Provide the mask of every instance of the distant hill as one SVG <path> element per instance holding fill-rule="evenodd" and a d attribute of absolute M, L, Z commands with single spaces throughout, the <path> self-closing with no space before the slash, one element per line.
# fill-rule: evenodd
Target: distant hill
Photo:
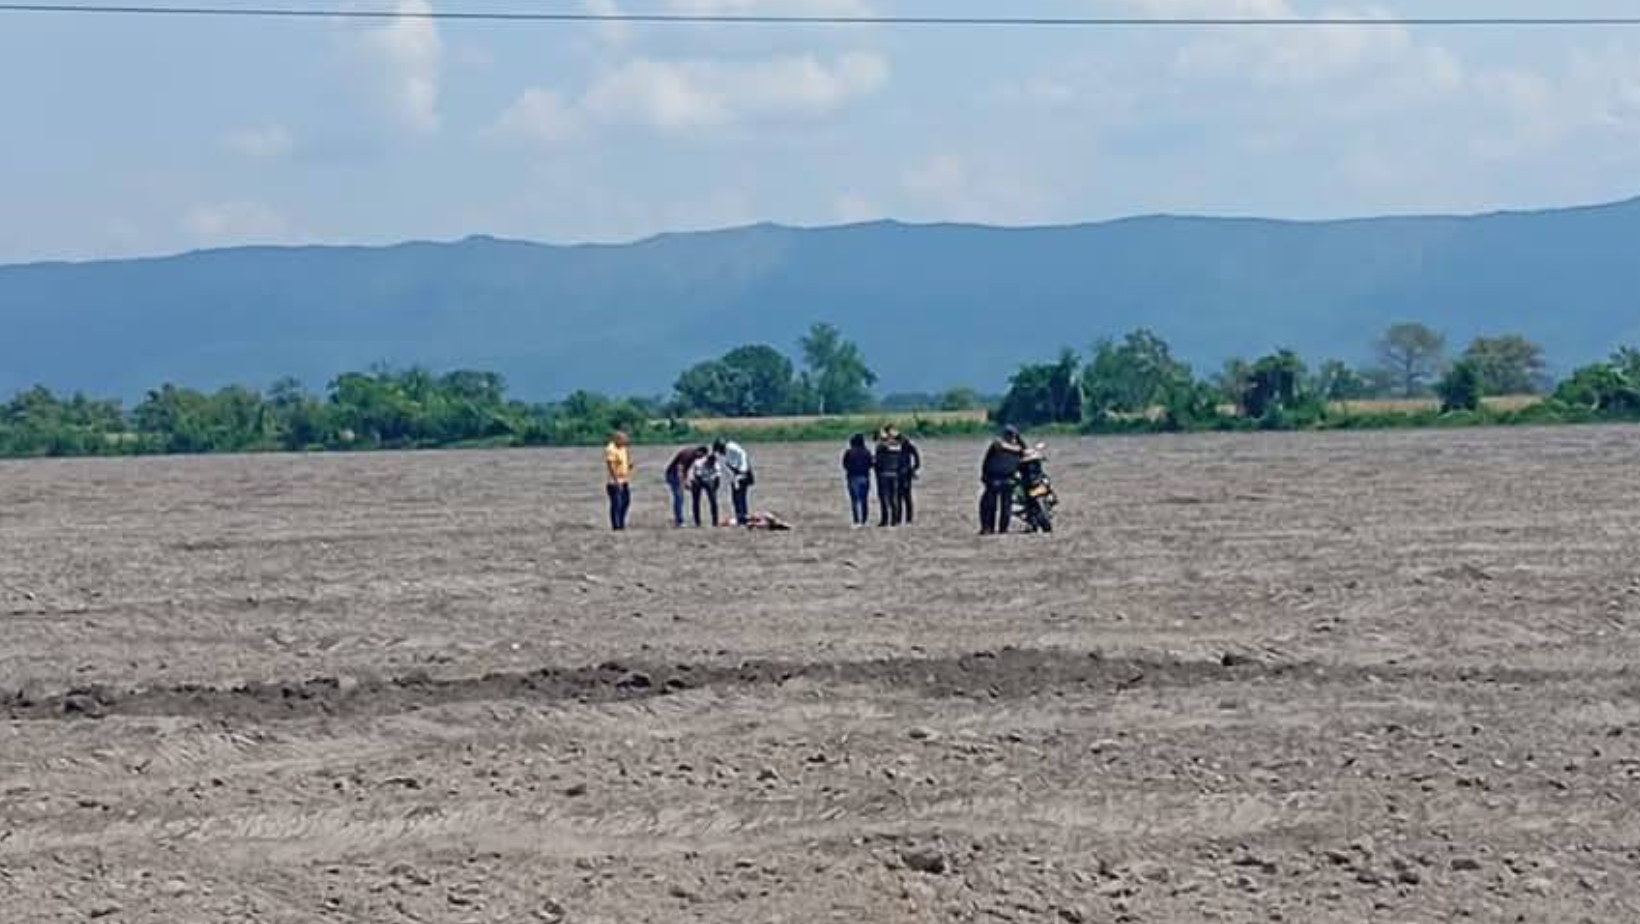
<path fill-rule="evenodd" d="M 1363 359 L 1372 338 L 1393 320 L 1421 320 L 1462 341 L 1477 333 L 1521 332 L 1541 342 L 1561 369 L 1601 356 L 1620 343 L 1640 343 L 1640 200 L 1604 206 L 1470 217 L 1416 217 L 1320 222 L 1154 217 L 1066 227 L 1022 228 L 876 223 L 811 230 L 763 225 L 723 231 L 666 235 L 628 245 L 563 247 L 484 238 L 382 247 L 237 248 L 151 259 L 0 266 L 0 395 L 35 383 L 131 398 L 164 381 L 208 387 L 234 382 L 263 386 L 288 373 L 319 387 L 335 374 L 381 361 L 498 369 L 525 398 L 548 398 L 582 387 L 625 393 L 663 393 L 685 365 L 743 342 L 763 341 L 788 349 L 812 320 L 830 320 L 861 343 L 887 390 L 929 390 L 960 384 L 994 390 L 1019 363 L 1142 325 L 1155 329 L 1199 367 L 1288 345 L 1309 358 Z"/>

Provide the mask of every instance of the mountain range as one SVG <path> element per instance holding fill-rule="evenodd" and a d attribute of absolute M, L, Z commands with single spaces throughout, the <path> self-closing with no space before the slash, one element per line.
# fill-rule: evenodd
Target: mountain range
<path fill-rule="evenodd" d="M 1070 226 L 1019 228 L 884 222 L 806 229 L 765 224 L 721 231 L 668 234 L 629 244 L 558 246 L 482 237 L 391 246 L 244 247 L 156 258 L 0 265 L 0 395 L 35 384 L 131 399 L 166 381 L 206 388 L 237 382 L 262 387 L 287 374 L 320 388 L 337 373 L 381 363 L 499 370 L 520 397 L 545 400 L 582 387 L 617 394 L 664 394 L 684 367 L 743 343 L 766 342 L 796 354 L 795 341 L 813 321 L 830 321 L 859 343 L 887 390 L 932 390 L 961 384 L 995 390 L 1018 365 L 1140 326 L 1152 328 L 1199 368 L 1288 346 L 1310 359 L 1366 360 L 1372 339 L 1392 322 L 1416 319 L 1446 333 L 1456 348 L 1477 334 L 1521 333 L 1541 343 L 1558 371 L 1599 358 L 1618 345 L 1640 343 L 1640 205 L 1637 201 L 1545 211 L 1310 222 L 1158 216 Z"/>

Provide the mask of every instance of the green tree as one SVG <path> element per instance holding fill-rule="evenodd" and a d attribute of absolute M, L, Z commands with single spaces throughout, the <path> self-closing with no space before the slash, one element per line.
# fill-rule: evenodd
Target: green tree
<path fill-rule="evenodd" d="M 999 422 L 1021 426 L 1033 426 L 1052 423 L 1079 423 L 1083 414 L 1083 399 L 1082 388 L 1077 375 L 1080 362 L 1075 351 L 1063 349 L 1056 363 L 1024 366 L 1010 379 L 1010 387 L 995 415 Z"/>
<path fill-rule="evenodd" d="M 1434 389 L 1440 399 L 1443 412 L 1474 411 L 1479 409 L 1483 392 L 1483 377 L 1477 364 L 1468 359 L 1461 359 L 1451 364 Z"/>
<path fill-rule="evenodd" d="M 1608 416 L 1630 418 L 1640 415 L 1640 352 L 1630 348 L 1619 349 L 1607 362 L 1580 367 L 1556 389 L 1553 400 L 1569 407 Z"/>
<path fill-rule="evenodd" d="M 1120 414 L 1144 413 L 1155 407 L 1166 405 L 1170 393 L 1193 381 L 1189 367 L 1172 356 L 1169 345 L 1149 330 L 1139 329 L 1127 334 L 1119 344 L 1108 338 L 1100 339 L 1094 346 L 1092 357 L 1082 374 L 1082 389 L 1092 415 L 1104 417 Z"/>
<path fill-rule="evenodd" d="M 1425 325 L 1414 323 L 1400 323 L 1390 327 L 1374 345 L 1378 373 L 1401 397 L 1410 398 L 1424 393 L 1433 379 L 1440 373 L 1445 361 L 1445 337 Z"/>
<path fill-rule="evenodd" d="M 751 387 L 745 372 L 727 365 L 720 360 L 710 360 L 695 365 L 684 372 L 674 386 L 680 413 L 713 416 L 744 416 L 743 411 L 749 400 Z"/>
<path fill-rule="evenodd" d="M 1320 366 L 1315 375 L 1311 386 L 1314 393 L 1326 401 L 1333 402 L 1353 401 L 1365 398 L 1369 392 L 1369 385 L 1364 376 L 1342 361 L 1336 360 L 1327 360 Z"/>
<path fill-rule="evenodd" d="M 1516 395 L 1539 394 L 1547 389 L 1546 363 L 1542 347 L 1519 335 L 1512 334 L 1496 337 L 1480 337 L 1471 342 L 1460 358 L 1474 366 L 1483 393 L 1489 395 Z"/>
<path fill-rule="evenodd" d="M 937 396 L 936 406 L 938 410 L 952 412 L 978 410 L 985 407 L 985 401 L 974 389 L 962 387 L 946 390 Z"/>
<path fill-rule="evenodd" d="M 1306 373 L 1305 365 L 1293 351 L 1284 349 L 1262 358 L 1251 365 L 1240 405 L 1248 417 L 1269 421 L 1276 414 L 1294 409 L 1300 404 Z"/>
<path fill-rule="evenodd" d="M 738 372 L 743 389 L 737 412 L 731 416 L 775 416 L 794 412 L 797 393 L 795 373 L 791 361 L 779 351 L 768 345 L 749 345 L 737 348 L 724 355 L 720 361 L 724 367 Z"/>
<path fill-rule="evenodd" d="M 877 376 L 866 364 L 857 345 L 843 338 L 840 331 L 830 324 L 816 323 L 799 342 L 806 370 L 802 388 L 813 402 L 815 412 L 821 414 L 848 414 L 867 410 L 871 405 L 871 387 L 877 383 Z"/>

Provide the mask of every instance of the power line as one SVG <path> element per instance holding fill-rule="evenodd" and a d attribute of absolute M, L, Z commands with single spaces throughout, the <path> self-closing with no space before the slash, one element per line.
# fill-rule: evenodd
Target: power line
<path fill-rule="evenodd" d="M 1223 28 L 1392 27 L 1535 28 L 1560 27 L 1640 27 L 1640 16 L 1458 17 L 1352 17 L 1330 18 L 1296 17 L 1274 18 L 1216 17 L 958 16 L 640 13 L 320 9 L 178 5 L 122 5 L 71 3 L 0 3 L 0 13 L 286 19 L 375 20 L 415 20 L 559 24 L 748 25 L 853 25 L 930 27 Z"/>

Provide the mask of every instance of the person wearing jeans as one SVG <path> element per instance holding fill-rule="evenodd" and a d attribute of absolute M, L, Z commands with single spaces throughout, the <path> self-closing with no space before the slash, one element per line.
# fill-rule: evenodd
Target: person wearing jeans
<path fill-rule="evenodd" d="M 665 479 L 671 494 L 675 527 L 682 528 L 685 524 L 685 498 L 690 478 L 690 473 L 696 460 L 703 458 L 709 454 L 708 447 L 701 446 L 682 450 L 674 458 L 666 470 Z"/>
<path fill-rule="evenodd" d="M 631 485 L 632 465 L 630 455 L 629 439 L 625 433 L 617 431 L 612 436 L 605 450 L 604 458 L 607 478 L 606 489 L 610 506 L 610 519 L 613 531 L 624 531 L 631 502 Z"/>
<path fill-rule="evenodd" d="M 874 458 L 863 434 L 855 434 L 841 459 L 851 504 L 852 523 L 856 528 L 868 525 L 870 517 L 870 503 L 871 481 L 874 465 Z"/>

